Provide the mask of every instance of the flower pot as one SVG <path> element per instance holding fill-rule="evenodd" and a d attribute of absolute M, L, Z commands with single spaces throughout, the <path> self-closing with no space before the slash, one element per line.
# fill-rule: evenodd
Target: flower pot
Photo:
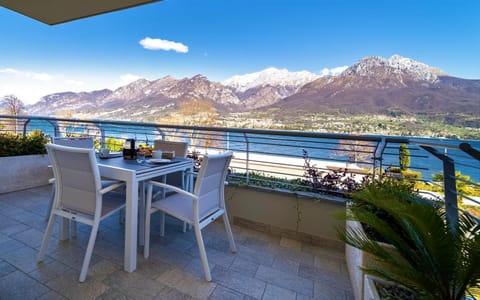
<path fill-rule="evenodd" d="M 367 274 L 360 267 L 373 266 L 377 266 L 381 267 L 383 265 L 379 262 L 370 254 L 361 250 L 346 244 L 345 253 L 348 271 L 353 290 L 354 296 L 356 300 L 363 300 L 369 298 L 364 298 L 365 293 L 364 289 L 365 283 L 365 277 Z M 360 222 L 356 221 L 352 221 L 348 220 L 346 223 L 346 229 L 350 228 L 354 230 L 358 230 L 363 231 L 363 228 Z M 377 242 L 388 251 L 395 251 L 394 246 L 380 242 Z"/>
<path fill-rule="evenodd" d="M 401 299 L 416 299 L 417 297 L 415 293 L 408 289 L 402 286 L 375 276 L 369 275 L 365 275 L 364 280 L 364 290 L 363 299 L 368 300 L 375 300 L 386 299 L 385 295 L 382 296 L 382 288 L 383 290 L 384 295 L 387 288 L 392 295 L 389 296 Z"/>

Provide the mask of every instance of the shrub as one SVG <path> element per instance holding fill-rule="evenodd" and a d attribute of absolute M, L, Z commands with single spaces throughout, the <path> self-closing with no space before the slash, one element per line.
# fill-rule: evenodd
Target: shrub
<path fill-rule="evenodd" d="M 15 156 L 23 155 L 42 154 L 47 154 L 46 150 L 45 145 L 49 140 L 45 137 L 43 133 L 39 131 L 33 131 L 26 135 L 6 133 L 8 134 L 0 134 L 0 157 Z"/>
<path fill-rule="evenodd" d="M 407 145 L 402 143 L 401 145 L 400 143 L 399 154 L 399 163 L 401 170 L 406 170 L 409 168 L 410 164 L 410 152 Z"/>
<path fill-rule="evenodd" d="M 401 173 L 401 169 L 400 167 L 396 167 L 392 166 L 388 168 L 387 171 L 387 172 L 394 173 Z"/>
<path fill-rule="evenodd" d="M 405 169 L 407 170 L 402 170 L 402 172 L 401 173 L 403 178 L 407 180 L 420 180 L 422 177 L 422 173 L 417 171 L 409 170 L 411 169 Z"/>
<path fill-rule="evenodd" d="M 106 139 L 105 143 L 105 147 L 108 148 L 112 151 L 121 151 L 123 148 L 124 143 L 123 140 L 117 139 L 110 137 Z"/>

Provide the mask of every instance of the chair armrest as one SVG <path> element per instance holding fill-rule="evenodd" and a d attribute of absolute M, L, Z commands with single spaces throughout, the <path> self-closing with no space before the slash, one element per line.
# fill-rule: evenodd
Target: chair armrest
<path fill-rule="evenodd" d="M 198 198 L 197 195 L 191 193 L 175 186 L 155 181 L 148 181 L 147 184 L 150 185 L 155 185 L 155 186 L 167 189 L 189 197 L 195 200 L 199 199 Z"/>
<path fill-rule="evenodd" d="M 118 182 L 116 183 L 115 183 L 106 187 L 101 189 L 99 192 L 102 194 L 104 194 L 120 187 L 126 184 L 123 182 Z"/>

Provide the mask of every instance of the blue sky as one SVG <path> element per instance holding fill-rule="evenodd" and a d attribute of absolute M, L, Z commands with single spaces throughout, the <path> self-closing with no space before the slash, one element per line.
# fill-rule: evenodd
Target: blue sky
<path fill-rule="evenodd" d="M 351 65 L 366 56 L 389 57 L 395 53 L 441 69 L 453 76 L 480 80 L 480 1 L 444 0 L 384 0 L 380 1 L 340 0 L 201 0 L 166 0 L 161 2 L 54 26 L 50 26 L 0 7 L 0 96 L 15 94 L 27 103 L 33 103 L 46 94 L 65 91 L 88 91 L 104 88 L 114 89 L 140 77 L 152 80 L 168 75 L 181 78 L 202 74 L 215 81 L 221 81 L 235 75 L 256 72 L 268 67 L 285 68 L 291 71 L 305 70 L 319 74 L 325 69 Z"/>

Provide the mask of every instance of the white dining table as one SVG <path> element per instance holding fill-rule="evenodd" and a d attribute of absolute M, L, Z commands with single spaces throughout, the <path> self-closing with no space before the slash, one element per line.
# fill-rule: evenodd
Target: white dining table
<path fill-rule="evenodd" d="M 143 226 L 145 217 L 143 209 L 145 201 L 145 194 L 144 183 L 146 180 L 180 171 L 193 171 L 193 160 L 186 158 L 174 158 L 168 163 L 156 164 L 144 163 L 140 164 L 135 160 L 126 160 L 121 157 L 115 157 L 117 158 L 97 159 L 101 176 L 126 182 L 126 198 L 125 221 L 124 267 L 124 271 L 131 272 L 136 270 L 138 237 L 142 243 L 143 239 L 144 230 Z M 141 213 L 139 214 L 139 207 Z"/>

